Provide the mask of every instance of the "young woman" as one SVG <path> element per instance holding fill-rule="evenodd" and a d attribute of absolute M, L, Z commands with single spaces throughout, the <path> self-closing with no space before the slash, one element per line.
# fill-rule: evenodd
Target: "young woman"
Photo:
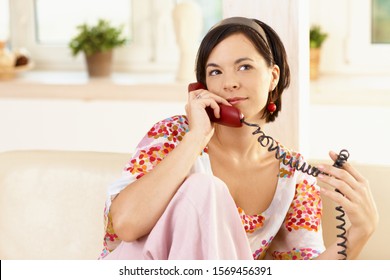
<path fill-rule="evenodd" d="M 328 165 L 319 166 L 321 173 L 318 179 L 329 184 L 329 188 L 318 189 L 315 178 L 275 158 L 275 153 L 260 145 L 251 126 L 231 127 L 211 122 L 205 109 L 211 107 L 216 117 L 220 117 L 220 104 L 236 107 L 243 113 L 246 122 L 258 124 L 262 129 L 268 123 L 274 121 L 282 107 L 282 93 L 289 84 L 290 75 L 284 46 L 275 31 L 264 23 L 257 20 L 240 17 L 234 17 L 223 20 L 211 29 L 201 42 L 196 63 L 197 80 L 207 88 L 189 92 L 185 116 L 174 116 L 155 124 L 139 144 L 132 158 L 125 168 L 122 178 L 110 186 L 105 212 L 106 216 L 106 234 L 101 259 L 340 259 L 338 240 L 328 248 L 324 248 L 321 227 L 321 203 L 320 192 L 343 207 L 351 223 L 347 233 L 347 254 L 349 259 L 356 258 L 377 226 L 378 216 L 368 183 L 348 162 L 341 169 Z M 303 160 L 301 155 L 279 144 L 282 152 L 294 162 Z M 330 156 L 334 162 L 338 156 L 331 151 Z M 334 192 L 335 187 L 342 193 Z"/>

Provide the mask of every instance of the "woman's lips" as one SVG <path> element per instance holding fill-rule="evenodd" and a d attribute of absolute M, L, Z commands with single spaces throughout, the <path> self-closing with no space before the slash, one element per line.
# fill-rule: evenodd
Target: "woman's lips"
<path fill-rule="evenodd" d="M 232 105 L 237 104 L 243 101 L 247 100 L 247 98 L 241 97 L 235 97 L 233 98 L 228 98 L 227 101 Z"/>

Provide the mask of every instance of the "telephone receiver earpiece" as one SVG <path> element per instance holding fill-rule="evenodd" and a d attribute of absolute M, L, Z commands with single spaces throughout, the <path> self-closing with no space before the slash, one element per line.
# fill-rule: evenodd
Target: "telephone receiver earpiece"
<path fill-rule="evenodd" d="M 213 109 L 210 107 L 206 107 L 206 111 L 209 117 L 211 122 L 214 122 L 223 125 L 231 127 L 240 127 L 242 126 L 242 122 L 244 118 L 243 114 L 236 108 L 232 106 L 228 106 L 223 104 L 219 104 L 220 110 L 220 118 L 215 117 Z M 198 82 L 194 82 L 196 83 L 190 83 L 188 86 L 188 92 L 200 89 L 206 89 L 206 87 L 202 84 Z"/>

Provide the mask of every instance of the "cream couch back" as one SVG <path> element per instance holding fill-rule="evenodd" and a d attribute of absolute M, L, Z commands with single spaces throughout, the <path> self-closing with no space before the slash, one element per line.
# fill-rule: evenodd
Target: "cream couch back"
<path fill-rule="evenodd" d="M 0 153 L 0 259 L 97 259 L 102 248 L 104 203 L 108 184 L 120 176 L 122 169 L 129 158 L 129 154 L 91 152 L 44 151 L 13 151 Z M 390 259 L 390 245 L 386 241 L 390 233 L 390 227 L 385 218 L 390 209 L 389 197 L 390 191 L 384 178 L 390 173 L 390 167 L 357 166 L 371 181 L 382 219 L 378 230 L 361 255 L 361 259 Z M 326 243 L 333 241 L 337 233 L 335 227 L 336 223 L 333 207 L 329 207 L 330 203 L 325 201 L 324 222 L 324 235 Z"/>
<path fill-rule="evenodd" d="M 107 185 L 120 175 L 125 163 L 129 156 L 124 154 L 88 152 L 37 151 L 23 151 L 18 152 L 7 152 L 0 154 L 0 259 L 97 259 L 103 246 L 103 211 Z"/>

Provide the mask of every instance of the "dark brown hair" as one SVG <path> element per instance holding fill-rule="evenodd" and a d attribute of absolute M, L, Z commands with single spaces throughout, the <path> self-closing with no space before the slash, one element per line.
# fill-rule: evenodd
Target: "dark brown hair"
<path fill-rule="evenodd" d="M 205 85 L 206 85 L 206 69 L 205 67 L 210 54 L 215 47 L 224 39 L 234 34 L 240 33 L 247 37 L 253 44 L 257 50 L 264 58 L 268 66 L 270 67 L 275 64 L 279 66 L 280 70 L 280 75 L 278 84 L 272 92 L 269 92 L 267 104 L 272 101 L 277 107 L 276 111 L 271 115 L 267 109 L 265 109 L 262 118 L 265 118 L 266 122 L 273 122 L 277 116 L 282 107 L 282 92 L 289 86 L 290 80 L 290 72 L 287 60 L 287 55 L 283 43 L 275 31 L 268 25 L 256 19 L 251 20 L 255 22 L 263 29 L 266 35 L 266 39 L 261 36 L 259 32 L 247 25 L 232 22 L 225 24 L 217 25 L 209 30 L 201 42 L 198 52 L 196 62 L 196 75 L 197 81 Z"/>

